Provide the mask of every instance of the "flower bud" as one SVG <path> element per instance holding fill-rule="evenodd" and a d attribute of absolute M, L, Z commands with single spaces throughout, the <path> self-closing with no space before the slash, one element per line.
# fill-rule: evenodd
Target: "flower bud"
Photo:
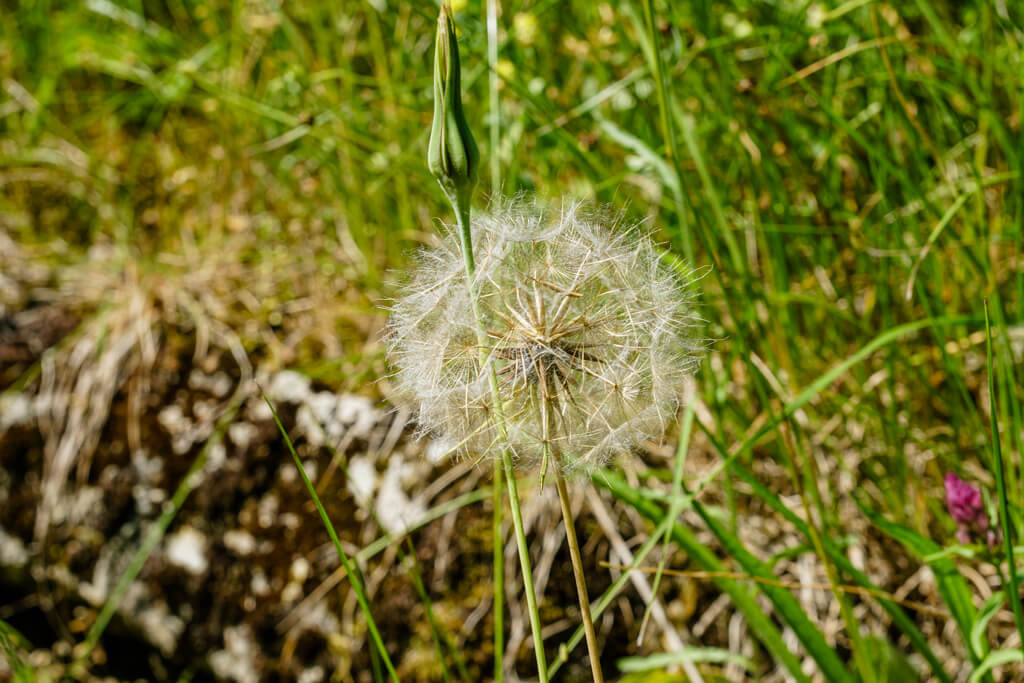
<path fill-rule="evenodd" d="M 434 114 L 428 149 L 427 163 L 431 172 L 450 196 L 466 202 L 477 182 L 479 152 L 462 109 L 460 77 L 460 63 L 454 23 L 449 2 L 444 0 L 439 16 L 435 45 L 434 82 Z"/>

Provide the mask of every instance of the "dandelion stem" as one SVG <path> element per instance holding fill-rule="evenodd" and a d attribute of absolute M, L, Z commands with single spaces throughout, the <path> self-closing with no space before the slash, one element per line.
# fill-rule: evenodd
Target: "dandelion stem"
<path fill-rule="evenodd" d="M 604 683 L 596 634 L 592 618 L 584 571 L 566 483 L 560 467 L 556 465 L 556 482 L 570 554 L 587 644 L 593 679 L 595 683 Z"/>
<path fill-rule="evenodd" d="M 472 241 L 470 219 L 469 193 L 463 192 L 446 193 L 455 213 L 459 232 L 472 303 L 477 322 L 480 322 L 477 287 L 473 279 L 475 271 L 475 261 L 472 246 Z"/>
<path fill-rule="evenodd" d="M 496 458 L 493 462 L 493 478 L 494 482 L 492 495 L 493 553 L 493 608 L 494 650 L 494 683 L 503 683 L 504 661 L 504 541 L 502 529 L 503 523 L 502 476 L 502 463 Z"/>
<path fill-rule="evenodd" d="M 516 480 L 512 462 L 508 449 L 502 449 L 502 459 L 508 491 L 520 562 L 523 574 L 524 585 L 538 669 L 538 678 L 541 683 L 547 683 L 547 668 L 542 639 L 540 621 L 524 527 L 520 509 Z"/>
<path fill-rule="evenodd" d="M 468 192 L 445 192 L 455 211 L 462 246 L 471 303 L 475 322 L 481 368 L 486 369 L 493 407 L 493 417 L 501 442 L 508 443 L 508 433 L 495 370 L 490 361 L 490 346 L 480 311 L 478 289 L 474 279 L 475 263 L 473 255 Z M 518 491 L 511 455 L 507 446 L 501 449 L 501 463 L 504 471 L 515 533 L 532 633 L 540 683 L 547 683 L 547 668 L 542 636 L 540 619 L 533 579 L 528 546 L 520 507 Z"/>
<path fill-rule="evenodd" d="M 494 597 L 493 612 L 494 644 L 494 683 L 502 683 L 504 670 L 504 635 L 503 631 L 504 585 L 504 541 L 502 533 L 503 520 L 502 481 L 502 463 L 495 459 L 493 463 L 493 565 Z M 499 78 L 496 67 L 498 59 L 498 0 L 488 0 L 486 14 L 487 40 L 487 58 L 489 70 L 490 132 L 489 165 L 492 197 L 498 195 L 501 169 L 499 153 L 500 135 L 500 121 Z"/>

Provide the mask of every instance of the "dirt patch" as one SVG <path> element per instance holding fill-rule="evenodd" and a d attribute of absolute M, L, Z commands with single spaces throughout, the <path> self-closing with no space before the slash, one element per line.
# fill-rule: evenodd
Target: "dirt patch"
<path fill-rule="evenodd" d="M 430 444 L 413 439 L 405 413 L 380 409 L 364 397 L 335 393 L 294 372 L 260 373 L 245 386 L 230 355 L 218 352 L 196 362 L 191 349 L 166 344 L 147 374 L 143 408 L 132 408 L 135 378 L 127 379 L 117 391 L 89 466 L 73 469 L 42 536 L 37 535 L 48 440 L 40 423 L 49 408 L 38 396 L 19 398 L 21 414 L 0 436 L 0 509 L 5 545 L 1 617 L 31 641 L 30 662 L 59 672 L 111 596 L 117 581 L 198 458 L 204 459 L 198 481 L 130 588 L 92 658 L 90 677 L 172 679 L 189 671 L 196 680 L 369 680 L 372 669 L 364 620 L 341 574 L 337 556 L 258 388 L 267 388 L 312 480 L 320 484 L 323 502 L 347 550 L 353 554 L 388 530 L 397 531 L 427 511 L 481 484 L 477 469 L 424 496 L 424 490 L 451 466 L 426 457 Z M 375 616 L 404 680 L 436 680 L 440 673 L 423 605 L 410 579 L 414 565 L 433 596 L 435 615 L 456 640 L 466 670 L 478 681 L 492 669 L 490 620 L 488 616 L 491 520 L 488 508 L 473 503 L 412 533 L 415 563 L 406 544 L 392 545 L 363 565 Z M 558 604 L 574 605 L 569 564 L 557 562 L 551 576 Z M 524 673 L 533 664 L 529 647 L 520 647 Z M 564 610 L 548 608 L 546 618 L 564 619 Z M 471 617 L 476 628 L 463 629 Z"/>

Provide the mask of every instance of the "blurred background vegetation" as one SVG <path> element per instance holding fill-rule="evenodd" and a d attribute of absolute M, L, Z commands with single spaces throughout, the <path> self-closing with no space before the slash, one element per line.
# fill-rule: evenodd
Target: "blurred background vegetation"
<path fill-rule="evenodd" d="M 705 272 L 701 305 L 712 350 L 698 377 L 700 402 L 694 448 L 708 468 L 734 450 L 779 497 L 809 492 L 822 534 L 862 553 L 860 561 L 892 592 L 921 565 L 908 557 L 862 557 L 871 527 L 856 503 L 941 545 L 952 544 L 955 526 L 943 510 L 942 475 L 952 470 L 991 489 L 989 404 L 984 367 L 983 299 L 992 308 L 998 410 L 1011 504 L 1024 505 L 1024 365 L 1024 229 L 1024 60 L 1024 6 L 1009 0 L 938 2 L 746 0 L 655 3 L 654 32 L 646 28 L 642 2 L 500 1 L 495 60 L 489 63 L 484 1 L 454 2 L 460 33 L 466 109 L 484 157 L 476 207 L 523 190 L 553 201 L 565 196 L 613 206 L 629 222 L 646 221 L 664 246 Z M 434 236 L 451 211 L 425 165 L 436 3 L 340 0 L 199 2 L 192 0 L 5 1 L 0 16 L 0 332 L 12 339 L 0 361 L 0 386 L 8 395 L 36 390 L 42 353 L 97 317 L 132 300 L 161 330 L 161 345 L 188 348 L 218 339 L 259 367 L 294 369 L 332 389 L 386 401 L 390 391 L 379 333 L 406 258 Z M 764 498 L 727 474 L 710 483 L 708 497 L 724 522 L 760 552 L 759 533 L 744 522 L 763 512 Z M 784 414 L 783 429 L 753 433 Z M 943 661 L 963 661 L 964 653 L 950 645 Z M 664 64 L 664 93 L 654 74 Z"/>

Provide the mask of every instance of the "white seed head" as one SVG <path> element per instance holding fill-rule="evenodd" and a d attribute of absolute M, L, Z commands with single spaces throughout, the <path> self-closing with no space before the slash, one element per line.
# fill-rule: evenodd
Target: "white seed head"
<path fill-rule="evenodd" d="M 423 431 L 443 433 L 471 458 L 497 454 L 507 446 L 518 464 L 529 468 L 548 456 L 567 474 L 590 472 L 615 456 L 629 453 L 643 439 L 660 437 L 677 412 L 686 378 L 694 372 L 703 344 L 695 334 L 699 321 L 693 309 L 692 278 L 665 263 L 652 241 L 638 229 L 625 229 L 606 217 L 587 213 L 576 204 L 549 211 L 521 200 L 474 217 L 472 225 L 476 269 L 473 278 L 486 337 L 486 356 L 495 369 L 501 406 L 507 428 L 507 444 L 495 422 L 488 370 L 483 366 L 467 276 L 457 235 L 446 234 L 440 247 L 422 251 L 403 295 L 392 308 L 388 334 L 389 356 L 395 368 L 396 387 L 418 406 L 418 421 Z"/>

